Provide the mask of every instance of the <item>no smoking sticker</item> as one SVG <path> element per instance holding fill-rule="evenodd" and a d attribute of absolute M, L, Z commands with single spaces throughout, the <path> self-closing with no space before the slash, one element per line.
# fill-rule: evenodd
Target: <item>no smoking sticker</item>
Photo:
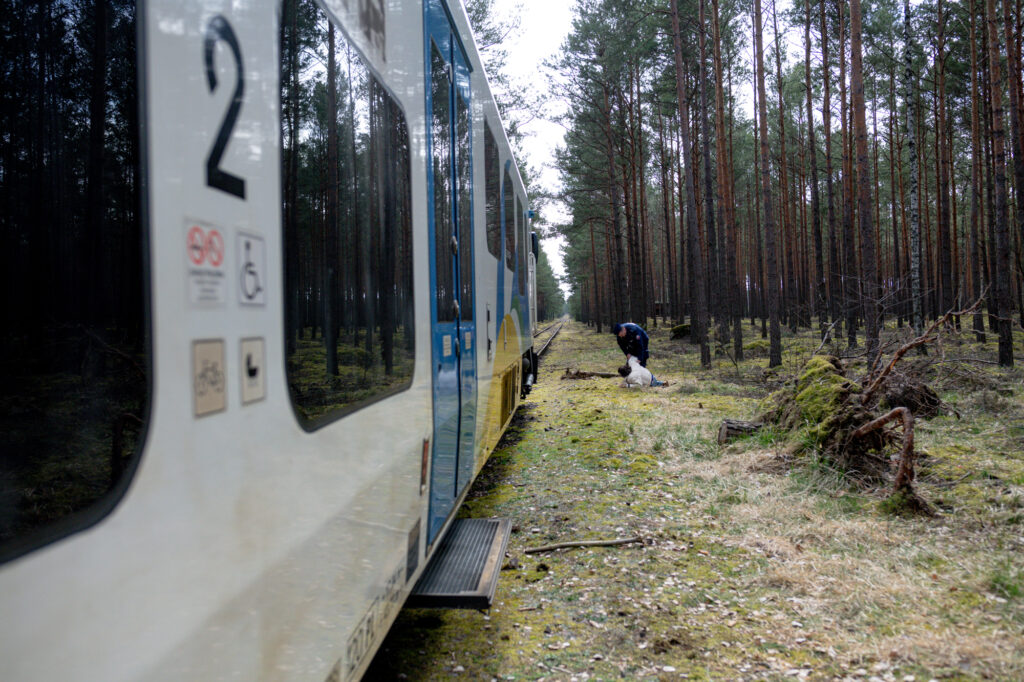
<path fill-rule="evenodd" d="M 187 260 L 187 281 L 189 301 L 194 305 L 204 307 L 220 307 L 226 303 L 225 242 L 223 231 L 217 227 L 197 221 L 186 221 L 184 243 Z"/>

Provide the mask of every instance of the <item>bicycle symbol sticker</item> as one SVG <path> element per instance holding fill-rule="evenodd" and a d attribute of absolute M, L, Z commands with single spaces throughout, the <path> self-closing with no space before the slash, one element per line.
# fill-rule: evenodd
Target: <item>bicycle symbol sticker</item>
<path fill-rule="evenodd" d="M 222 339 L 193 341 L 192 348 L 193 391 L 194 415 L 198 417 L 226 410 L 225 351 L 225 345 Z"/>
<path fill-rule="evenodd" d="M 240 231 L 237 239 L 239 298 L 240 304 L 260 306 L 265 305 L 266 268 L 266 255 L 264 238 Z"/>

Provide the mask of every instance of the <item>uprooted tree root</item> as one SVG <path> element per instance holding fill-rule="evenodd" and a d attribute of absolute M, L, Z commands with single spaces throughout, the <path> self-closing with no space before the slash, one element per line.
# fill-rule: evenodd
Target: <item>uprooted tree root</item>
<path fill-rule="evenodd" d="M 794 432 L 803 432 L 820 450 L 823 456 L 842 471 L 880 482 L 888 476 L 891 465 L 883 450 L 896 441 L 894 430 L 884 428 L 893 422 L 902 427 L 902 446 L 892 494 L 886 504 L 893 512 L 934 515 L 934 509 L 914 491 L 914 412 L 925 418 L 938 414 L 943 402 L 931 388 L 916 379 L 894 373 L 895 366 L 910 350 L 933 341 L 942 327 L 954 316 L 969 315 L 980 306 L 980 298 L 972 307 L 958 312 L 951 311 L 935 321 L 923 334 L 901 346 L 885 364 L 879 356 L 861 385 L 848 378 L 839 359 L 831 356 L 814 355 L 803 368 L 795 384 L 774 393 L 775 406 L 761 419 Z M 873 412 L 883 403 L 892 409 L 879 417 Z"/>
<path fill-rule="evenodd" d="M 859 479 L 880 483 L 888 478 L 891 466 L 885 450 L 896 443 L 895 431 L 884 428 L 895 421 L 902 426 L 903 445 L 893 492 L 908 502 L 900 505 L 902 509 L 930 513 L 931 507 L 913 490 L 914 468 L 913 445 L 914 416 L 907 407 L 897 407 L 879 418 L 864 402 L 865 393 L 858 383 L 847 377 L 841 361 L 833 356 L 814 356 L 804 367 L 796 382 L 773 395 L 775 405 L 761 420 L 805 435 L 804 444 L 812 443 L 831 464 Z"/>
<path fill-rule="evenodd" d="M 861 386 L 846 376 L 841 360 L 833 356 L 814 356 L 804 367 L 795 384 L 788 386 L 773 394 L 774 407 L 761 417 L 762 421 L 780 426 L 789 432 L 803 432 L 806 436 L 804 442 L 818 447 L 825 458 L 843 470 L 869 480 L 881 480 L 888 468 L 888 462 L 880 453 L 892 440 L 886 431 L 873 430 L 858 438 L 853 435 L 862 426 L 872 421 L 875 415 L 860 403 Z"/>

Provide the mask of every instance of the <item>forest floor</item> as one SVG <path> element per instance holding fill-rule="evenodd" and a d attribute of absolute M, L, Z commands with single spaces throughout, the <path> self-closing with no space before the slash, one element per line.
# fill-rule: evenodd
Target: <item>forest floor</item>
<path fill-rule="evenodd" d="M 796 375 L 818 345 L 816 333 L 783 334 L 783 367 L 767 371 L 767 341 L 746 324 L 747 359 L 738 363 L 720 355 L 709 370 L 700 370 L 698 349 L 684 341 L 670 341 L 667 327 L 651 328 L 651 368 L 668 387 L 627 390 L 618 378 L 560 379 L 567 368 L 613 373 L 623 358 L 610 334 L 568 323 L 543 359 L 539 381 L 476 483 L 460 513 L 472 517 L 511 517 L 515 525 L 491 611 L 403 610 L 365 678 L 419 680 L 799 679 L 912 680 L 1024 679 L 1024 370 L 997 368 L 994 336 L 983 346 L 968 336 L 945 335 L 926 357 L 905 357 L 900 366 L 921 374 L 948 405 L 944 415 L 917 422 L 918 492 L 940 512 L 935 518 L 894 516 L 886 512 L 887 487 L 864 485 L 828 467 L 812 452 L 795 457 L 785 434 L 768 429 L 720 448 L 715 439 L 722 418 L 753 419 L 765 410 L 769 393 Z M 637 537 L 640 543 L 525 554 L 526 549 L 558 542 Z M 844 359 L 850 377 L 865 372 L 862 357 Z M 1024 340 L 1018 333 L 1014 349 L 1020 354 Z"/>

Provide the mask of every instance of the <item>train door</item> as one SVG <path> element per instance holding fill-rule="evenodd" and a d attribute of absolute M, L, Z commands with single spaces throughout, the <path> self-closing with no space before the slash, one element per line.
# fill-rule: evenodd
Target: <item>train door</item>
<path fill-rule="evenodd" d="M 472 477 L 476 394 L 474 295 L 472 270 L 471 134 L 469 71 L 466 58 L 441 0 L 428 0 L 425 6 L 426 111 L 429 143 L 428 196 L 430 200 L 432 312 L 432 357 L 434 424 L 428 542 L 433 542 L 453 508 L 460 491 Z"/>

